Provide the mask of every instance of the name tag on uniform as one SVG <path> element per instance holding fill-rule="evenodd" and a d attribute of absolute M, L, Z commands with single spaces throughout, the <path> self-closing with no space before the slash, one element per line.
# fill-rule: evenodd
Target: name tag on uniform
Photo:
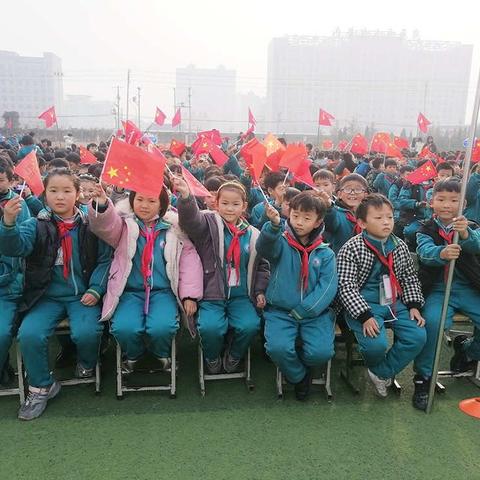
<path fill-rule="evenodd" d="M 64 265 L 63 256 L 63 249 L 60 247 L 57 252 L 57 256 L 55 261 L 55 265 L 58 266 L 62 266 Z"/>
<path fill-rule="evenodd" d="M 228 269 L 228 287 L 234 287 L 238 286 L 238 281 L 236 269 L 232 266 L 230 265 Z"/>
<path fill-rule="evenodd" d="M 383 275 L 382 280 L 379 286 L 379 293 L 380 305 L 384 306 L 393 304 L 394 300 L 393 296 L 393 292 L 391 283 L 389 275 Z"/>

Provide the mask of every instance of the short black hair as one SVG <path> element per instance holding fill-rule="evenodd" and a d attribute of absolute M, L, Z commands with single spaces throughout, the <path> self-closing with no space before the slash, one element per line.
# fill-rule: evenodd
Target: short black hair
<path fill-rule="evenodd" d="M 105 155 L 102 151 L 98 150 L 94 153 L 94 155 L 99 162 L 103 163 L 105 160 Z"/>
<path fill-rule="evenodd" d="M 319 169 L 314 173 L 313 178 L 314 181 L 321 180 L 327 180 L 331 182 L 333 184 L 335 184 L 335 176 L 333 172 L 329 170 L 325 169 Z"/>
<path fill-rule="evenodd" d="M 264 184 L 266 189 L 274 189 L 279 185 L 277 184 L 283 183 L 285 179 L 285 175 L 283 173 L 279 172 L 270 172 L 265 175 L 264 180 Z"/>
<path fill-rule="evenodd" d="M 453 176 L 455 171 L 454 168 L 454 167 L 451 163 L 447 162 L 438 163 L 436 169 L 438 173 L 441 170 L 451 170 Z"/>
<path fill-rule="evenodd" d="M 367 192 L 368 190 L 368 184 L 366 180 L 363 176 L 360 175 L 355 173 L 352 173 L 342 178 L 338 186 L 339 191 L 345 184 L 346 183 L 350 181 L 354 181 L 359 183 L 364 187 Z"/>
<path fill-rule="evenodd" d="M 433 190 L 432 199 L 437 193 L 444 192 L 454 192 L 460 194 L 461 190 L 461 185 L 459 180 L 454 178 L 448 178 L 438 182 L 434 186 Z"/>
<path fill-rule="evenodd" d="M 356 210 L 356 217 L 361 220 L 366 221 L 368 213 L 368 209 L 372 207 L 376 209 L 379 209 L 386 205 L 394 212 L 394 208 L 391 202 L 383 195 L 376 193 L 372 193 L 367 196 L 361 201 Z"/>
<path fill-rule="evenodd" d="M 381 157 L 376 157 L 371 161 L 372 167 L 372 168 L 377 169 L 379 169 L 382 164 L 384 163 L 384 159 Z"/>
<path fill-rule="evenodd" d="M 414 171 L 414 167 L 410 165 L 404 165 L 399 168 L 400 174 L 403 174 L 407 172 L 411 172 Z"/>
<path fill-rule="evenodd" d="M 22 145 L 27 146 L 32 145 L 34 144 L 34 140 L 32 135 L 24 135 L 21 139 L 19 143 Z"/>
<path fill-rule="evenodd" d="M 305 191 L 300 193 L 293 197 L 290 201 L 290 211 L 295 210 L 308 212 L 310 211 L 314 211 L 319 219 L 323 219 L 325 217 L 327 209 L 326 205 L 316 192 L 310 191 Z"/>
<path fill-rule="evenodd" d="M 159 196 L 160 204 L 160 208 L 158 214 L 161 219 L 164 216 L 168 209 L 170 203 L 169 196 L 167 189 L 163 186 Z M 134 204 L 134 200 L 137 194 L 137 192 L 133 191 L 131 191 L 128 198 L 129 198 L 129 203 L 133 211 Z"/>
<path fill-rule="evenodd" d="M 220 187 L 224 182 L 224 179 L 218 176 L 210 176 L 204 183 L 205 188 L 210 192 L 217 192 Z"/>
<path fill-rule="evenodd" d="M 14 173 L 12 168 L 9 164 L 7 160 L 2 159 L 0 163 L 0 174 L 5 174 L 7 179 L 11 182 L 12 181 L 14 177 Z"/>
<path fill-rule="evenodd" d="M 397 162 L 398 161 L 392 158 L 387 158 L 385 161 L 385 167 L 392 166 L 398 166 Z"/>
<path fill-rule="evenodd" d="M 48 162 L 48 166 L 52 168 L 69 168 L 69 163 L 63 158 L 55 158 Z"/>
<path fill-rule="evenodd" d="M 296 196 L 302 192 L 298 189 L 294 187 L 288 187 L 285 192 L 284 201 L 289 202 Z"/>
<path fill-rule="evenodd" d="M 69 162 L 71 162 L 77 165 L 79 165 L 81 162 L 81 157 L 77 154 L 72 152 L 67 155 L 66 155 L 65 159 Z"/>

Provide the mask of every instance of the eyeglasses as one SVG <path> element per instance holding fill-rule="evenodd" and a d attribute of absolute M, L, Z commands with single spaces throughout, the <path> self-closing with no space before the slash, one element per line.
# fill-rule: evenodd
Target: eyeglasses
<path fill-rule="evenodd" d="M 339 190 L 342 191 L 349 195 L 353 194 L 357 195 L 362 193 L 366 193 L 368 191 L 364 189 L 347 189 L 343 188 Z"/>

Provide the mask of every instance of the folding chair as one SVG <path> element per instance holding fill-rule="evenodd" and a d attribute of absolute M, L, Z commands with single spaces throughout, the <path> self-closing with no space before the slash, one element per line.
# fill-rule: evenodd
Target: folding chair
<path fill-rule="evenodd" d="M 0 397 L 3 396 L 19 395 L 20 404 L 23 404 L 25 400 L 25 386 L 24 377 L 23 362 L 18 342 L 15 342 L 17 369 L 15 375 L 17 378 L 17 386 L 6 388 L 0 388 Z"/>
<path fill-rule="evenodd" d="M 101 389 L 101 375 L 100 360 L 100 356 L 98 356 L 94 376 L 87 378 L 71 378 L 58 381 L 63 386 L 70 386 L 84 384 L 95 384 L 95 394 L 99 396 Z M 59 336 L 64 335 L 69 335 L 71 334 L 69 322 L 68 317 L 59 323 L 55 330 L 55 335 Z"/>
<path fill-rule="evenodd" d="M 142 384 L 134 384 L 126 380 L 126 376 L 130 377 L 136 374 L 158 374 L 168 372 L 168 370 L 164 370 L 160 368 L 143 368 L 135 369 L 133 373 L 127 374 L 123 373 L 122 368 L 122 353 L 121 348 L 118 342 L 116 342 L 116 395 L 118 400 L 123 399 L 126 392 L 151 391 L 169 391 L 171 400 L 176 398 L 176 377 L 177 373 L 176 348 L 176 337 L 173 337 L 171 344 L 171 351 L 170 384 L 158 384 L 154 385 Z"/>
<path fill-rule="evenodd" d="M 325 389 L 327 396 L 327 401 L 331 402 L 333 398 L 333 394 L 331 388 L 331 360 L 329 360 L 326 365 L 326 367 L 319 377 L 315 377 L 311 380 L 312 385 L 323 385 Z M 284 399 L 284 387 L 287 383 L 282 374 L 279 368 L 277 366 L 276 371 L 276 384 L 277 394 L 279 399 Z"/>
<path fill-rule="evenodd" d="M 244 359 L 244 366 L 242 371 L 231 373 L 206 374 L 204 370 L 204 359 L 203 350 L 199 342 L 198 351 L 199 373 L 200 392 L 202 397 L 205 397 L 206 392 L 205 385 L 205 381 L 224 380 L 241 378 L 245 378 L 246 387 L 249 392 L 253 391 L 255 387 L 251 377 L 251 357 L 250 346 L 248 349 Z"/>

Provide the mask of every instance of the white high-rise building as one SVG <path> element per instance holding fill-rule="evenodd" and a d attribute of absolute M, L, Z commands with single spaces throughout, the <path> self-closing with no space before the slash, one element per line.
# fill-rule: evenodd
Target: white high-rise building
<path fill-rule="evenodd" d="M 61 59 L 52 53 L 43 53 L 43 57 L 25 57 L 13 52 L 0 51 L 0 117 L 6 111 L 17 111 L 20 116 L 20 123 L 24 126 L 39 126 L 44 123 L 37 119 L 38 115 L 53 105 L 56 107 L 57 114 L 62 111 L 63 103 L 63 79 Z"/>
<path fill-rule="evenodd" d="M 331 37 L 299 36 L 288 36 L 272 39 L 268 53 L 267 104 L 267 122 L 284 131 L 294 133 L 313 133 L 317 132 L 318 111 L 322 108 L 335 116 L 338 125 L 342 127 L 352 123 L 361 128 L 373 125 L 375 129 L 400 132 L 402 128 L 415 131 L 417 115 L 421 110 L 435 126 L 464 125 L 473 46 L 457 42 L 429 41 L 421 40 L 417 31 L 409 39 L 404 30 L 400 33 L 362 30 L 343 32 L 337 30 Z"/>
<path fill-rule="evenodd" d="M 177 108 L 181 106 L 182 114 L 182 131 L 186 132 L 189 127 L 189 107 L 191 103 L 191 128 L 192 132 L 216 128 L 222 131 L 231 131 L 234 120 L 236 103 L 236 70 L 227 70 L 224 66 L 220 66 L 215 69 L 207 68 L 196 68 L 193 64 L 183 68 L 176 68 L 176 75 L 175 102 Z"/>

